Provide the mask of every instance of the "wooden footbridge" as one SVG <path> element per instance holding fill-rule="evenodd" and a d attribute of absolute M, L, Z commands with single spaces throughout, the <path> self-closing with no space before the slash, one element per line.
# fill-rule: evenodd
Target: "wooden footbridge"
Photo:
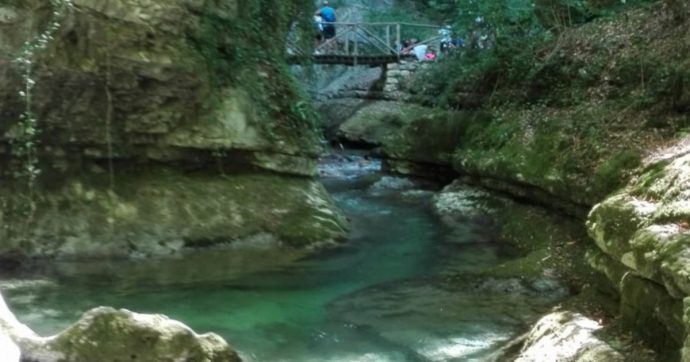
<path fill-rule="evenodd" d="M 403 48 L 404 39 L 417 41 L 415 45 L 425 45 L 433 48 L 438 52 L 440 48 L 440 43 L 445 35 L 440 26 L 408 23 L 324 23 L 323 26 L 334 26 L 336 34 L 334 38 L 321 40 L 312 50 L 305 50 L 295 45 L 295 41 L 289 41 L 288 52 L 288 60 L 292 63 L 310 62 L 314 64 L 367 65 L 380 65 L 399 62 L 404 57 L 415 57 L 411 50 Z"/>

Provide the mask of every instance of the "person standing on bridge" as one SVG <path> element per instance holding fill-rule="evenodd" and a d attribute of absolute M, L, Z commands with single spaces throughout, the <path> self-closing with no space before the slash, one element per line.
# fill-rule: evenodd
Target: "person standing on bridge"
<path fill-rule="evenodd" d="M 315 16 L 320 16 L 323 21 L 323 36 L 327 44 L 328 48 L 335 49 L 335 39 L 336 31 L 334 23 L 336 22 L 336 14 L 335 10 L 331 7 L 328 0 L 325 0 L 322 7 L 316 11 Z"/>

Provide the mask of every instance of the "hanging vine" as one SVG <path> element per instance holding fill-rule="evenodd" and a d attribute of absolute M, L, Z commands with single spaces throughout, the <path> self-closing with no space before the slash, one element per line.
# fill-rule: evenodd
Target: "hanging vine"
<path fill-rule="evenodd" d="M 19 66 L 23 85 L 18 94 L 24 103 L 24 108 L 14 129 L 10 141 L 12 155 L 19 161 L 18 166 L 14 171 L 14 177 L 18 179 L 26 179 L 31 210 L 34 210 L 33 196 L 35 192 L 35 185 L 40 172 L 37 148 L 39 131 L 38 126 L 38 120 L 32 106 L 35 83 L 33 69 L 33 63 L 36 53 L 45 49 L 61 25 L 62 20 L 73 5 L 71 0 L 51 0 L 52 12 L 52 19 L 44 31 L 35 38 L 24 43 L 18 57 L 13 60 Z"/>
<path fill-rule="evenodd" d="M 114 176 L 113 151 L 112 129 L 113 107 L 113 95 L 111 90 L 112 78 L 112 67 L 111 44 L 111 31 L 108 24 L 106 24 L 105 32 L 106 46 L 105 48 L 106 52 L 106 58 L 105 81 L 104 88 L 107 102 L 105 118 L 105 127 L 107 150 L 108 163 L 109 185 L 111 192 L 114 188 L 115 183 Z M 107 1 L 106 4 L 110 4 Z"/>

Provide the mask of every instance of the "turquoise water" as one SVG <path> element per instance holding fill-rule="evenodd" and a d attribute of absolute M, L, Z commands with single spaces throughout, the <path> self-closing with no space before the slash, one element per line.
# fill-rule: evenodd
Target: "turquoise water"
<path fill-rule="evenodd" d="M 216 252 L 181 260 L 152 262 L 144 260 L 130 263 L 100 263 L 88 266 L 58 265 L 12 277 L 4 282 L 4 296 L 19 318 L 43 335 L 55 333 L 77 319 L 82 312 L 100 304 L 149 313 L 162 313 L 184 322 L 199 332 L 213 331 L 225 337 L 247 361 L 420 361 L 481 360 L 521 329 L 553 300 L 532 289 L 512 285 L 506 290 L 505 281 L 477 280 L 472 274 L 512 256 L 489 239 L 468 231 L 466 239 L 449 242 L 443 238 L 445 231 L 430 212 L 430 192 L 406 192 L 396 187 L 373 187 L 362 179 L 367 173 L 356 167 L 359 172 L 326 173 L 325 181 L 339 206 L 346 212 L 352 223 L 351 239 L 343 247 L 300 259 L 286 251 Z M 449 269 L 455 276 L 449 279 Z"/>

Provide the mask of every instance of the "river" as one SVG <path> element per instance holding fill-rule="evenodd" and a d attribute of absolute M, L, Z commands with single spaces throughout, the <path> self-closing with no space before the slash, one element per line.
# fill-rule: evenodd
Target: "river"
<path fill-rule="evenodd" d="M 454 240 L 449 240 L 449 232 L 432 213 L 431 204 L 433 186 L 379 173 L 380 162 L 356 156 L 333 156 L 321 165 L 322 180 L 351 221 L 352 230 L 348 242 L 342 246 L 305 257 L 287 250 L 244 251 L 240 250 L 208 251 L 192 257 L 170 261 L 99 262 L 86 265 L 65 264 L 36 267 L 6 276 L 0 286 L 7 301 L 22 322 L 44 335 L 55 333 L 76 320 L 84 311 L 101 304 L 140 312 L 162 313 L 187 324 L 200 333 L 211 331 L 224 336 L 246 361 L 467 361 L 486 359 L 562 296 L 562 292 L 540 293 L 538 286 L 529 290 L 514 280 L 496 280 L 479 275 L 481 271 L 516 256 L 511 249 L 493 240 L 493 232 L 486 224 L 474 225 L 468 219 L 465 234 L 452 233 Z"/>

